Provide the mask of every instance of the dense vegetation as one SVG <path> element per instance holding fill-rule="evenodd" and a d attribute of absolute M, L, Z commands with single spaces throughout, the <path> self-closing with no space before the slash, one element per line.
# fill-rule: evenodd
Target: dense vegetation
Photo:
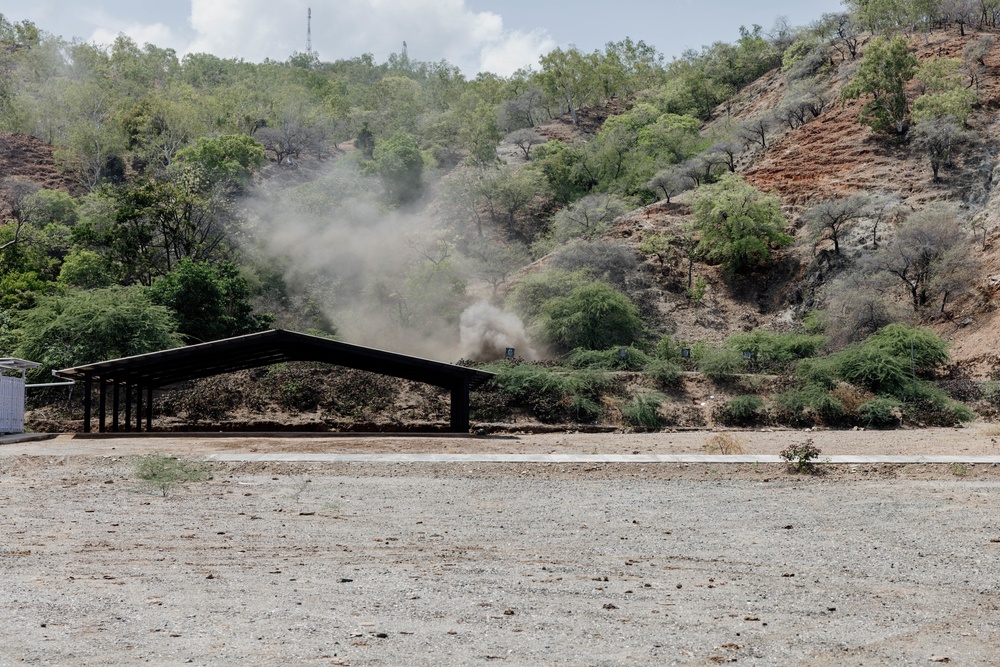
<path fill-rule="evenodd" d="M 765 404 L 749 386 L 717 412 L 719 421 L 742 425 L 770 421 L 887 426 L 923 410 L 943 423 L 969 417 L 928 382 L 948 359 L 944 346 L 923 329 L 904 328 L 943 312 L 968 290 L 976 266 L 975 237 L 958 209 L 941 203 L 908 213 L 893 194 L 866 192 L 814 201 L 798 209 L 748 183 L 739 173 L 779 137 L 831 110 L 837 77 L 847 72 L 839 102 L 860 101 L 860 119 L 880 142 L 926 155 L 936 182 L 963 148 L 992 36 L 970 37 L 962 58 L 915 58 L 909 35 L 914 30 L 994 28 L 1000 11 L 994 2 L 848 1 L 845 9 L 804 27 L 742 28 L 735 44 L 717 43 L 668 61 L 652 46 L 626 38 L 592 53 L 558 48 L 508 78 L 484 72 L 471 79 L 449 64 L 411 61 L 404 52 L 377 64 L 369 54 L 330 63 L 300 52 L 281 62 L 252 63 L 197 53 L 184 56 L 121 36 L 108 46 L 67 41 L 0 15 L 0 130 L 36 137 L 51 144 L 63 186 L 47 190 L 28 177 L 7 177 L 0 182 L 0 354 L 36 359 L 48 370 L 281 326 L 400 343 L 439 337 L 451 345 L 462 311 L 483 292 L 521 317 L 534 338 L 562 359 L 563 367 L 503 366 L 497 390 L 544 420 L 594 421 L 608 415 L 600 400 L 611 372 L 643 373 L 645 385 L 626 390 L 621 421 L 649 429 L 671 421 L 655 407 L 680 385 L 681 368 L 696 369 L 721 384 L 764 372 L 786 374 L 791 384 Z M 690 309 L 705 299 L 709 266 L 735 291 L 767 274 L 795 239 L 795 215 L 815 248 L 832 241 L 833 286 L 799 314 L 794 333 L 754 332 L 732 336 L 722 345 L 673 341 L 669 323 L 643 300 L 641 263 L 656 262 L 683 277 L 673 289 Z M 625 244 L 610 235 L 616 220 L 638 206 L 680 197 L 689 208 L 688 222 Z M 771 71 L 785 83 L 779 105 L 732 120 L 740 90 Z M 599 124 L 585 140 L 549 140 L 539 130 L 554 117 L 582 126 L 596 115 Z M 522 270 L 545 255 L 544 269 Z"/>

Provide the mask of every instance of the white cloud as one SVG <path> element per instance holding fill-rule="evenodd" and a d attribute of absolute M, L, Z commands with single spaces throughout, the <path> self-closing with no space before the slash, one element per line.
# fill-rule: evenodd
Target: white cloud
<path fill-rule="evenodd" d="M 476 12 L 469 9 L 463 0 L 276 0 L 192 0 L 190 21 L 197 37 L 185 50 L 189 52 L 209 52 L 224 57 L 240 57 L 254 62 L 267 58 L 283 60 L 296 51 L 303 52 L 306 47 L 306 16 L 308 7 L 312 8 L 312 46 L 324 61 L 372 53 L 379 62 L 400 49 L 406 40 L 410 58 L 427 61 L 445 60 L 458 66 L 469 76 L 484 69 L 507 75 L 519 67 L 537 62 L 538 56 L 554 47 L 555 43 L 544 31 L 525 32 L 505 30 L 501 16 L 490 12 Z"/>
<path fill-rule="evenodd" d="M 133 23 L 115 28 L 97 28 L 88 40 L 97 44 L 104 45 L 111 45 L 121 32 L 131 37 L 140 47 L 148 43 L 153 44 L 161 48 L 177 48 L 177 41 L 170 27 L 162 23 L 148 24 Z"/>
<path fill-rule="evenodd" d="M 546 32 L 539 30 L 529 32 L 517 31 L 505 33 L 502 39 L 488 43 L 482 48 L 480 70 L 495 72 L 502 75 L 509 75 L 518 68 L 527 65 L 537 65 L 539 56 L 552 50 L 556 47 L 556 43 Z"/>

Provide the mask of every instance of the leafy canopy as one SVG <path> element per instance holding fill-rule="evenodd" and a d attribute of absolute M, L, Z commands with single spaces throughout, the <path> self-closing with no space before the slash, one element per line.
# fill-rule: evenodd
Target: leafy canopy
<path fill-rule="evenodd" d="M 700 234 L 698 252 L 711 261 L 721 262 L 729 277 L 765 266 L 772 261 L 771 247 L 788 247 L 793 239 L 784 231 L 788 223 L 781 209 L 781 200 L 776 196 L 761 192 L 738 176 L 732 173 L 723 175 L 717 183 L 699 188 L 693 196 L 693 218 Z"/>

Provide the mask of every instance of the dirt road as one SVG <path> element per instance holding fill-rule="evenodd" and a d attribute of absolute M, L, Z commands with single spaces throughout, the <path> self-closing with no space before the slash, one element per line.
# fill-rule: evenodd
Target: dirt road
<path fill-rule="evenodd" d="M 815 476 L 793 475 L 782 465 L 745 466 L 529 464 L 212 463 L 212 479 L 183 486 L 166 497 L 152 494 L 135 479 L 133 453 L 152 449 L 148 441 L 67 439 L 0 447 L 0 566 L 5 574 L 0 594 L 0 665 L 235 665 L 240 664 L 345 665 L 777 665 L 931 665 L 947 658 L 952 665 L 997 665 L 1000 634 L 1000 478 L 994 466 L 862 466 Z M 313 447 L 443 451 L 449 447 L 578 448 L 626 452 L 652 447 L 701 451 L 708 433 L 652 436 L 535 436 L 508 441 L 339 439 L 321 440 L 158 439 L 155 449 L 186 454 Z M 991 454 L 988 430 L 892 434 L 930 454 L 947 444 Z M 785 434 L 740 435 L 748 451 L 770 451 Z M 46 455 L 17 453 L 12 447 L 50 447 Z M 834 446 L 820 432 L 811 436 L 826 453 Z M 856 445 L 868 436 L 850 433 Z"/>

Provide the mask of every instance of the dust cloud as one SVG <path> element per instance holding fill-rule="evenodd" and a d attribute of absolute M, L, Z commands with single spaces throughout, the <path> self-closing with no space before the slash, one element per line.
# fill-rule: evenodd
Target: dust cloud
<path fill-rule="evenodd" d="M 516 347 L 518 356 L 526 358 L 535 354 L 519 318 L 487 304 L 473 304 L 479 297 L 469 296 L 485 287 L 456 247 L 453 231 L 438 219 L 436 203 L 398 210 L 383 205 L 376 182 L 360 174 L 352 164 L 336 164 L 316 180 L 271 191 L 248 203 L 251 223 L 243 246 L 261 265 L 282 278 L 285 295 L 269 304 L 275 310 L 276 326 L 297 330 L 323 328 L 323 323 L 333 323 L 338 337 L 347 342 L 450 362 L 463 358 L 487 360 L 503 357 L 505 347 Z M 308 312 L 317 314 L 311 323 Z"/>
<path fill-rule="evenodd" d="M 487 302 L 479 302 L 466 309 L 462 314 L 460 320 L 460 341 L 463 358 L 475 361 L 488 361 L 505 358 L 506 348 L 514 348 L 517 356 L 529 361 L 535 361 L 539 356 L 529 340 L 522 321 L 513 313 L 505 312 Z"/>

